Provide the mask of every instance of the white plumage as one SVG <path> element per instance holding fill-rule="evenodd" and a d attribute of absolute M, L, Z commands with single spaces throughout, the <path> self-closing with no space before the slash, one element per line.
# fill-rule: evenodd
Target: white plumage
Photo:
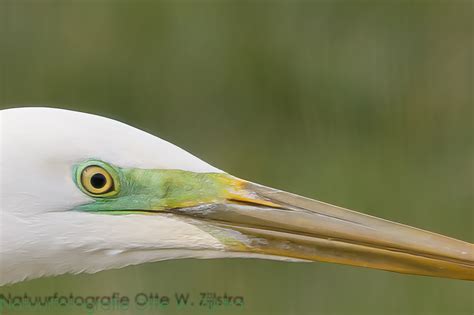
<path fill-rule="evenodd" d="M 47 275 L 61 274 L 67 272 L 95 272 L 100 270 L 145 262 L 178 257 L 204 257 L 217 255 L 208 251 L 217 251 L 223 247 L 214 237 L 192 225 L 168 216 L 151 217 L 139 215 L 115 216 L 90 214 L 70 211 L 74 207 L 87 201 L 91 198 L 80 192 L 71 179 L 73 164 L 88 158 L 102 159 L 124 167 L 180 169 L 198 172 L 216 172 L 220 171 L 176 146 L 142 131 L 119 122 L 98 116 L 64 110 L 47 108 L 20 108 L 0 111 L 1 134 L 0 175 L 1 180 L 0 195 L 0 284 Z"/>

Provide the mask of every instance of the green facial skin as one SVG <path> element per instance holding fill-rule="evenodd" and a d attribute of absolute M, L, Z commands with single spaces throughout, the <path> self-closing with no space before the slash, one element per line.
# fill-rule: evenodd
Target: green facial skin
<path fill-rule="evenodd" d="M 75 210 L 95 212 L 106 212 L 110 214 L 127 214 L 139 211 L 146 212 L 196 206 L 204 204 L 208 204 L 226 200 L 238 187 L 238 182 L 228 174 L 222 173 L 197 173 L 179 170 L 120 168 L 101 161 L 89 160 L 74 167 L 73 173 L 75 182 L 79 189 L 93 198 L 95 200 L 90 203 L 79 206 Z M 114 191 L 101 195 L 92 195 L 81 185 L 81 173 L 84 168 L 93 165 L 99 166 L 106 170 L 113 178 L 115 187 Z"/>
<path fill-rule="evenodd" d="M 198 206 L 208 204 L 224 202 L 235 197 L 242 186 L 242 182 L 225 173 L 199 173 L 177 170 L 121 168 L 98 160 L 89 160 L 74 167 L 73 172 L 74 182 L 81 191 L 93 198 L 92 202 L 78 206 L 74 210 L 79 211 L 99 213 L 108 215 L 149 214 L 157 213 L 172 209 Z M 81 182 L 82 171 L 89 166 L 99 166 L 106 170 L 114 180 L 114 190 L 102 195 L 92 195 L 83 186 Z M 193 220 L 193 224 L 200 229 L 216 238 L 224 245 L 235 250 L 242 250 L 246 248 L 247 237 L 242 236 L 238 233 L 230 232 L 226 229 Z"/>

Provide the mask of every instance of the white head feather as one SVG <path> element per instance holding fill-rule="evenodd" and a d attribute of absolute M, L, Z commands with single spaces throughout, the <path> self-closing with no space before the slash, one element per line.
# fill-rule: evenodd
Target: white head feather
<path fill-rule="evenodd" d="M 1 149 L 0 162 L 0 284 L 47 275 L 84 271 L 91 272 L 149 261 L 181 257 L 209 257 L 217 255 L 222 246 L 216 239 L 192 225 L 170 217 L 160 216 L 155 219 L 140 215 L 117 216 L 88 214 L 69 210 L 90 200 L 72 181 L 72 167 L 77 162 L 92 158 L 104 160 L 122 167 L 177 169 L 199 172 L 222 172 L 170 143 L 137 129 L 113 120 L 93 115 L 64 110 L 47 108 L 20 108 L 0 111 Z"/>

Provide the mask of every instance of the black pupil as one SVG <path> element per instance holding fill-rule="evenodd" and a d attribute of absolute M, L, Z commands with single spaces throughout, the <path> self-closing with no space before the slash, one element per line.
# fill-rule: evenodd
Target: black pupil
<path fill-rule="evenodd" d="M 101 189 L 102 188 L 106 185 L 107 181 L 106 177 L 103 174 L 97 173 L 91 177 L 90 182 L 93 187 L 97 189 Z"/>

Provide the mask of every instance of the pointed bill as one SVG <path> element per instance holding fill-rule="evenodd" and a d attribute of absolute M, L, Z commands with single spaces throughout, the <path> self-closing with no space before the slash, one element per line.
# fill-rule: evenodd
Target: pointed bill
<path fill-rule="evenodd" d="M 238 232 L 245 237 L 246 241 L 236 239 L 226 240 L 227 250 L 248 252 L 313 261 L 321 261 L 373 268 L 403 273 L 470 280 L 474 280 L 474 249 L 473 244 L 371 216 L 278 190 L 236 179 L 239 184 L 233 184 L 226 200 L 200 206 L 171 209 L 173 213 L 194 217 L 206 221 L 213 226 Z"/>

